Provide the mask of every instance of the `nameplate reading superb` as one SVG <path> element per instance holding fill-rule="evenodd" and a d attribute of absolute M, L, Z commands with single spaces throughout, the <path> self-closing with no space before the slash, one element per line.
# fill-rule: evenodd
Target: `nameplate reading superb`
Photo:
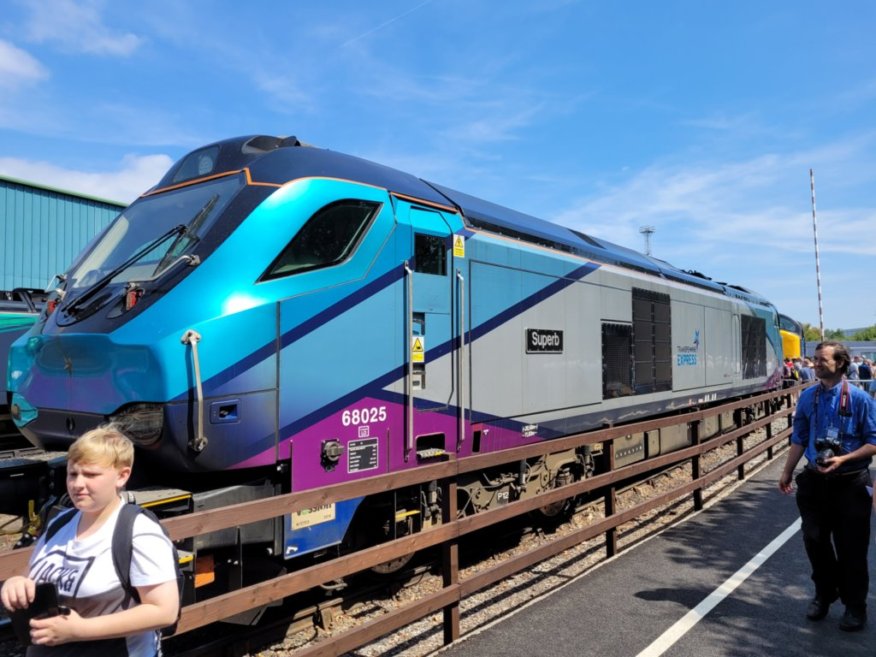
<path fill-rule="evenodd" d="M 551 329 L 526 329 L 526 353 L 563 353 L 563 331 Z"/>

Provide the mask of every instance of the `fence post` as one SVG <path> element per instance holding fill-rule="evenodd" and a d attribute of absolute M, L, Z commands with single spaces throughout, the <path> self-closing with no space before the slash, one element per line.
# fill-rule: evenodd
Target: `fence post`
<path fill-rule="evenodd" d="M 745 450 L 744 441 L 744 436 L 736 437 L 736 448 L 737 456 L 742 456 Z M 737 480 L 742 481 L 745 477 L 745 470 L 744 463 L 740 463 L 737 467 Z"/>
<path fill-rule="evenodd" d="M 455 585 L 459 583 L 459 548 L 458 539 L 454 538 L 442 544 L 442 578 L 444 587 Z M 447 479 L 442 482 L 442 520 L 444 524 L 455 522 L 457 518 L 457 484 L 456 479 Z M 460 638 L 460 617 L 459 602 L 457 601 L 443 608 L 443 638 L 445 646 Z"/>
<path fill-rule="evenodd" d="M 700 420 L 695 420 L 689 423 L 689 427 L 691 435 L 691 445 L 700 445 L 700 437 L 699 432 Z M 701 454 L 696 454 L 692 459 L 691 468 L 692 466 L 692 480 L 698 480 L 701 475 Z M 703 492 L 701 488 L 694 489 L 693 496 L 694 509 L 698 511 L 703 509 Z"/>
<path fill-rule="evenodd" d="M 616 492 L 616 485 L 613 483 L 607 487 L 604 498 L 604 514 L 606 518 L 612 516 L 616 511 L 616 505 L 617 501 Z M 606 531 L 606 553 L 609 558 L 615 556 L 617 552 L 617 527 L 612 527 Z M 615 461 L 614 438 L 603 442 L 603 448 L 605 451 L 608 468 L 608 472 L 614 472 L 616 465 Z"/>
<path fill-rule="evenodd" d="M 733 421 L 736 429 L 741 429 L 747 422 L 747 417 L 743 411 L 743 409 L 735 409 L 733 412 Z M 737 456 L 741 456 L 744 450 L 744 446 L 742 438 L 738 438 L 735 440 L 736 446 L 736 450 Z M 737 479 L 740 480 L 744 478 L 744 467 L 741 465 L 737 467 Z"/>
<path fill-rule="evenodd" d="M 736 450 L 737 456 L 742 456 L 745 450 L 744 443 L 744 436 L 740 436 L 736 438 Z M 751 416 L 747 412 L 743 413 L 741 412 L 739 416 L 740 422 L 739 426 L 741 427 L 750 423 Z M 745 477 L 745 467 L 743 462 L 737 468 L 737 480 L 742 481 Z"/>

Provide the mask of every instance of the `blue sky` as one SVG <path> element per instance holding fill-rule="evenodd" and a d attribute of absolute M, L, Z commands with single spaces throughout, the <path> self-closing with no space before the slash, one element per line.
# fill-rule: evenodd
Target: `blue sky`
<path fill-rule="evenodd" d="M 809 175 L 814 168 L 825 325 L 829 328 L 854 328 L 876 324 L 876 33 L 876 3 L 860 0 L 834 4 L 807 0 L 762 2 L 507 0 L 231 1 L 0 1 L 0 174 L 126 202 L 155 183 L 170 163 L 198 145 L 241 134 L 293 134 L 308 143 L 368 158 L 628 247 L 645 250 L 640 226 L 654 226 L 651 253 L 680 267 L 762 292 L 791 317 L 819 325 Z"/>

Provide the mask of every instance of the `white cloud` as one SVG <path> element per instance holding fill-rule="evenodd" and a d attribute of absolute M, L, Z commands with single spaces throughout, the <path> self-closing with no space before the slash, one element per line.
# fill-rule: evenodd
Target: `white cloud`
<path fill-rule="evenodd" d="M 172 164 L 172 159 L 165 154 L 143 156 L 129 155 L 124 157 L 118 169 L 112 171 L 90 172 L 67 169 L 47 162 L 26 160 L 8 157 L 0 157 L 0 174 L 17 179 L 105 199 L 127 203 L 131 202 L 148 189 L 156 184 Z"/>
<path fill-rule="evenodd" d="M 316 105 L 311 95 L 303 90 L 301 82 L 290 75 L 261 72 L 256 72 L 254 76 L 254 82 L 257 88 L 268 96 L 272 104 L 277 111 L 290 114 L 307 111 L 315 111 Z"/>
<path fill-rule="evenodd" d="M 735 139 L 747 136 L 766 133 L 769 129 L 763 125 L 759 116 L 753 113 L 730 115 L 720 112 L 688 120 L 682 120 L 680 125 L 717 132 L 729 133 Z"/>
<path fill-rule="evenodd" d="M 68 52 L 77 52 L 90 54 L 128 56 L 142 44 L 143 40 L 135 34 L 128 32 L 115 32 L 104 23 L 101 11 L 104 3 L 93 1 L 56 0 L 47 3 L 37 2 L 25 4 L 31 15 L 26 28 L 26 38 L 37 43 L 55 43 Z"/>
<path fill-rule="evenodd" d="M 855 85 L 840 93 L 823 101 L 826 104 L 833 110 L 840 109 L 845 111 L 871 104 L 876 97 L 876 77 L 859 81 Z"/>
<path fill-rule="evenodd" d="M 47 78 L 49 74 L 47 69 L 36 59 L 25 51 L 4 40 L 0 39 L 0 88 L 14 89 L 23 84 L 32 83 Z"/>
<path fill-rule="evenodd" d="M 696 269 L 716 279 L 739 284 L 762 293 L 786 313 L 802 321 L 817 323 L 813 230 L 808 172 L 810 166 L 821 172 L 817 213 L 819 246 L 826 321 L 829 327 L 854 327 L 872 323 L 872 311 L 858 302 L 859 289 L 876 255 L 876 242 L 869 239 L 876 221 L 871 190 L 876 182 L 872 160 L 872 135 L 858 135 L 806 151 L 768 154 L 732 162 L 659 163 L 566 206 L 552 221 L 637 250 L 645 250 L 640 227 L 651 224 L 657 231 L 651 236 L 652 254 L 684 269 Z"/>
<path fill-rule="evenodd" d="M 466 122 L 446 131 L 448 135 L 463 142 L 470 143 L 484 144 L 492 142 L 513 140 L 518 139 L 523 129 L 532 124 L 537 116 L 544 113 L 544 103 L 537 103 L 529 107 L 513 108 L 495 106 L 490 108 L 486 108 L 486 116 Z"/>
<path fill-rule="evenodd" d="M 725 251 L 728 244 L 793 251 L 808 247 L 811 242 L 811 221 L 808 176 L 805 160 L 820 155 L 810 154 L 765 155 L 744 161 L 712 165 L 704 164 L 652 166 L 623 183 L 574 204 L 555 218 L 558 223 L 583 230 L 612 241 L 629 245 L 639 245 L 638 228 L 647 223 L 673 236 L 671 242 L 696 241 L 699 249 Z M 825 241 L 824 248 L 840 252 L 874 255 L 874 246 L 860 239 L 874 223 L 873 211 L 852 207 L 836 206 L 818 211 L 819 225 L 831 239 Z M 850 149 L 837 147 L 821 152 L 821 157 L 830 152 L 850 154 Z M 827 169 L 840 166 L 837 162 L 825 163 Z"/>

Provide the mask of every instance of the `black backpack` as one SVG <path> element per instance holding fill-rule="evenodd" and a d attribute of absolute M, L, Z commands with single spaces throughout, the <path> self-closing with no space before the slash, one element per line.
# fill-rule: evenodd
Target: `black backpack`
<path fill-rule="evenodd" d="M 140 600 L 137 590 L 131 583 L 130 575 L 133 547 L 133 527 L 136 516 L 142 513 L 158 523 L 165 535 L 169 537 L 166 530 L 152 511 L 132 503 L 122 504 L 112 538 L 112 558 L 114 567 L 123 588 L 127 595 L 139 604 Z M 181 612 L 185 579 L 179 565 L 179 557 L 175 545 L 171 542 L 176 575 L 180 606 L 177 619 L 172 625 L 161 630 L 162 636 L 172 636 L 176 631 Z M 45 536 L 46 543 L 64 526 L 73 518 L 76 512 L 76 508 L 66 510 L 58 514 L 47 526 Z"/>

